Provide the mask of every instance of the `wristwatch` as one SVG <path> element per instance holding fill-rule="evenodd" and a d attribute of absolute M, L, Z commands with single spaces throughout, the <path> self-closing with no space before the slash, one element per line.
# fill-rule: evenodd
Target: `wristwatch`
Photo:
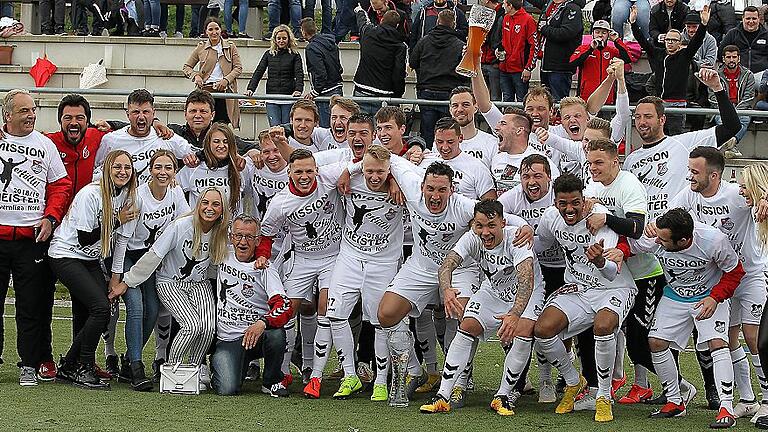
<path fill-rule="evenodd" d="M 52 229 L 55 229 L 58 224 L 58 222 L 56 218 L 50 215 L 46 216 L 45 215 L 45 219 L 48 219 L 50 222 L 52 226 Z"/>

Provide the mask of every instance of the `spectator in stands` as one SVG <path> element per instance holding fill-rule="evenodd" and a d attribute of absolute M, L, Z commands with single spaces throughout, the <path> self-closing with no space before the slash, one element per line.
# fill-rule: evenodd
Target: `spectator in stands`
<path fill-rule="evenodd" d="M 710 3 L 710 11 L 711 15 L 709 23 L 707 26 L 708 33 L 712 35 L 719 44 L 724 36 L 732 29 L 736 27 L 737 21 L 735 11 L 733 6 L 729 0 L 717 0 Z"/>
<path fill-rule="evenodd" d="M 224 22 L 228 35 L 232 38 L 241 38 L 250 39 L 251 37 L 245 32 L 248 16 L 249 0 L 238 0 L 237 14 L 238 32 L 233 31 L 233 12 L 234 0 L 225 0 L 223 9 L 224 13 Z"/>
<path fill-rule="evenodd" d="M 664 0 L 652 8 L 650 13 L 649 30 L 650 41 L 657 47 L 662 49 L 665 47 L 664 38 L 667 32 L 672 29 L 682 32 L 684 27 L 684 20 L 690 10 L 688 6 L 681 0 Z M 637 7 L 638 20 L 640 15 L 640 11 Z"/>
<path fill-rule="evenodd" d="M 141 36 L 148 37 L 159 37 L 160 33 L 161 15 L 160 0 L 143 0 L 144 10 L 144 29 Z"/>
<path fill-rule="evenodd" d="M 580 45 L 571 56 L 571 64 L 579 69 L 577 95 L 586 101 L 608 74 L 607 69 L 613 58 L 619 58 L 627 64 L 632 63 L 627 48 L 622 40 L 618 37 L 618 33 L 611 30 L 610 24 L 606 21 L 598 20 L 592 25 L 592 41 L 587 45 Z M 612 91 L 607 100 L 607 104 L 612 105 L 615 99 Z M 608 45 L 609 39 L 613 42 L 613 46 Z"/>
<path fill-rule="evenodd" d="M 385 12 L 390 10 L 394 10 L 398 12 L 400 16 L 400 20 L 397 26 L 403 37 L 403 41 L 408 42 L 412 23 L 410 16 L 405 11 L 398 9 L 395 3 L 391 0 L 370 0 L 370 7 L 366 10 L 370 21 L 374 24 L 379 25 Z"/>
<path fill-rule="evenodd" d="M 192 80 L 198 88 L 211 92 L 237 93 L 237 79 L 242 72 L 242 65 L 238 51 L 235 45 L 229 41 L 221 39 L 221 24 L 217 17 L 208 17 L 205 22 L 206 40 L 199 43 L 183 67 L 183 71 L 186 77 Z M 239 105 L 236 99 L 223 99 L 217 98 L 214 121 L 227 123 L 231 123 L 234 128 L 239 128 Z M 199 64 L 199 70 L 195 73 L 194 68 Z"/>
<path fill-rule="evenodd" d="M 380 24 L 376 26 L 371 23 L 365 11 L 359 6 L 355 9 L 360 35 L 360 58 L 354 79 L 354 96 L 371 97 L 388 97 L 401 98 L 405 90 L 407 45 L 402 41 L 401 33 L 396 27 L 400 21 L 400 16 L 398 12 L 392 10 L 385 13 Z M 361 110 L 369 114 L 375 113 L 379 109 L 380 103 L 361 102 L 360 106 Z"/>
<path fill-rule="evenodd" d="M 321 33 L 328 34 L 332 34 L 332 22 L 333 20 L 331 0 L 321 0 Z M 310 18 L 314 19 L 315 15 L 316 0 L 305 0 L 302 15 L 302 19 Z"/>
<path fill-rule="evenodd" d="M 715 38 L 707 32 L 701 45 L 693 57 L 694 66 L 697 71 L 699 67 L 705 67 L 714 68 L 716 64 L 718 47 Z M 686 16 L 684 21 L 685 25 L 685 30 L 682 34 L 682 43 L 687 45 L 694 36 L 701 25 L 701 19 L 698 13 L 692 12 Z"/>
<path fill-rule="evenodd" d="M 267 72 L 266 94 L 278 94 L 291 95 L 295 97 L 301 96 L 304 86 L 304 76 L 302 59 L 297 48 L 297 42 L 291 29 L 285 25 L 279 25 L 274 29 L 269 50 L 264 53 L 249 83 L 245 94 L 249 96 L 255 92 L 263 76 Z M 288 100 L 267 102 L 266 107 L 270 126 L 280 125 L 289 121 L 292 101 Z"/>
<path fill-rule="evenodd" d="M 440 11 L 447 9 L 453 10 L 456 17 L 456 31 L 462 40 L 466 40 L 468 33 L 468 22 L 466 17 L 462 10 L 458 8 L 452 0 L 434 0 L 420 11 L 414 22 L 412 30 L 411 28 L 409 47 L 413 48 L 420 39 L 430 32 L 429 31 L 437 25 L 437 18 Z"/>
<path fill-rule="evenodd" d="M 0 2 L 0 17 L 7 17 L 14 18 L 14 14 L 13 3 L 11 2 Z"/>
<path fill-rule="evenodd" d="M 737 110 L 748 110 L 752 108 L 755 96 L 755 79 L 753 73 L 748 69 L 740 64 L 740 57 L 739 48 L 734 45 L 727 45 L 723 50 L 722 65 L 717 69 L 721 79 L 724 83 L 730 100 Z M 747 128 L 750 122 L 750 117 L 745 115 L 738 116 L 742 126 L 736 136 L 737 141 L 741 141 L 747 132 Z M 710 103 L 714 109 L 718 107 L 714 93 L 710 89 L 709 94 Z M 718 115 L 713 117 L 713 121 L 717 124 L 722 124 L 721 117 Z M 732 151 L 736 157 L 741 155 L 735 147 Z"/>
<path fill-rule="evenodd" d="M 649 27 L 650 25 L 650 16 L 651 6 L 649 0 L 615 0 L 611 8 L 611 25 L 613 30 L 617 33 L 620 38 L 624 38 L 624 25 L 627 23 L 631 6 L 636 5 L 638 9 L 638 24 L 646 39 L 650 37 Z M 596 22 L 599 18 L 595 17 L 595 12 L 593 8 L 593 17 Z"/>
<path fill-rule="evenodd" d="M 338 46 L 333 35 L 324 32 L 317 34 L 317 27 L 313 18 L 304 18 L 301 23 L 302 36 L 309 42 L 305 48 L 305 55 L 307 63 L 307 73 L 309 74 L 311 90 L 303 96 L 312 100 L 316 97 L 329 97 L 333 95 L 343 95 L 342 68 Z M 329 102 L 323 101 L 315 101 L 319 111 L 320 119 L 319 123 L 321 127 L 329 127 L 330 123 Z"/>
<path fill-rule="evenodd" d="M 722 52 L 725 46 L 732 45 L 736 45 L 740 51 L 741 64 L 749 69 L 756 74 L 761 72 L 768 68 L 768 30 L 761 24 L 758 9 L 753 6 L 747 6 L 744 10 L 741 24 L 730 30 L 723 38 L 720 44 L 720 55 L 722 58 Z"/>
<path fill-rule="evenodd" d="M 208 0 L 207 6 L 201 6 L 198 12 L 198 28 L 205 33 L 206 29 L 206 25 L 208 17 L 214 17 L 218 19 L 220 11 L 223 7 L 224 0 Z M 228 38 L 228 34 L 222 28 L 222 38 Z M 204 33 L 199 36 L 203 39 L 206 35 Z"/>
<path fill-rule="evenodd" d="M 74 0 L 73 3 L 77 3 L 81 7 L 79 15 L 84 21 L 80 21 L 77 35 L 81 35 L 84 36 L 89 34 L 93 36 L 101 36 L 106 25 L 106 19 L 104 14 L 107 10 L 102 8 L 101 1 L 97 0 Z M 92 16 L 92 29 L 90 33 L 88 31 L 88 18 L 85 11 L 89 12 Z"/>
<path fill-rule="evenodd" d="M 499 60 L 500 82 L 503 101 L 507 102 L 522 101 L 529 88 L 529 82 L 534 64 L 534 53 L 537 28 L 534 20 L 523 7 L 523 0 L 504 0 L 504 6 L 505 14 L 502 22 L 501 35 L 501 46 L 497 48 L 496 55 Z"/>
<path fill-rule="evenodd" d="M 175 5 L 175 32 L 173 36 L 177 38 L 184 38 L 183 30 L 185 22 L 185 12 L 186 6 L 182 4 L 178 5 Z M 160 32 L 160 37 L 167 37 L 168 33 L 168 15 L 169 5 L 161 3 Z M 194 35 L 194 32 L 190 31 L 190 36 Z"/>
<path fill-rule="evenodd" d="M 754 109 L 759 110 L 768 111 L 768 74 L 763 73 L 761 77 L 760 83 L 757 89 L 756 101 Z"/>
<path fill-rule="evenodd" d="M 692 61 L 703 41 L 706 34 L 706 25 L 709 19 L 709 7 L 705 6 L 700 13 L 701 24 L 685 49 L 681 46 L 682 32 L 671 28 L 662 38 L 665 44 L 665 51 L 658 48 L 642 34 L 636 22 L 637 18 L 637 8 L 633 6 L 630 12 L 630 20 L 634 37 L 647 53 L 654 73 L 656 85 L 661 85 L 659 94 L 666 107 L 685 107 L 687 103 L 687 94 L 689 70 Z M 681 133 L 685 122 L 685 115 L 669 113 L 666 117 L 665 127 L 668 135 L 676 135 Z"/>
<path fill-rule="evenodd" d="M 263 35 L 262 39 L 269 42 L 273 37 L 275 28 L 281 24 L 281 0 L 268 0 L 269 32 Z M 299 22 L 302 17 L 302 9 L 301 0 L 289 0 L 290 19 L 291 25 L 295 33 L 293 34 L 300 34 Z"/>
<path fill-rule="evenodd" d="M 65 0 L 40 0 L 39 4 L 41 33 L 47 35 L 65 35 Z M 0 3 L 0 16 L 5 16 L 13 17 L 13 3 L 8 2 Z M 2 13 L 2 9 L 5 9 L 10 7 L 10 15 L 5 15 Z"/>
<path fill-rule="evenodd" d="M 491 99 L 497 101 L 502 99 L 502 95 L 500 83 L 500 75 L 499 66 L 500 60 L 496 55 L 496 49 L 501 45 L 502 24 L 505 14 L 505 10 L 502 4 L 503 0 L 480 0 L 479 3 L 496 11 L 495 19 L 492 27 L 487 35 L 482 47 L 481 63 L 482 65 L 482 72 L 489 88 Z"/>
<path fill-rule="evenodd" d="M 356 14 L 354 10 L 357 4 L 357 0 L 337 0 L 336 5 L 336 15 L 333 24 L 333 33 L 337 42 L 341 42 L 351 30 L 356 29 Z"/>
<path fill-rule="evenodd" d="M 410 54 L 409 65 L 416 71 L 417 79 L 416 89 L 418 98 L 437 101 L 447 101 L 450 97 L 450 92 L 456 87 L 469 85 L 469 79 L 456 73 L 455 68 L 461 61 L 464 44 L 455 31 L 456 17 L 453 11 L 449 9 L 443 9 L 438 15 L 437 25 L 424 37 L 418 41 Z M 420 133 L 430 148 L 434 137 L 434 128 L 437 120 L 448 115 L 448 107 L 441 105 L 428 105 L 420 104 L 419 108 L 421 116 Z"/>
<path fill-rule="evenodd" d="M 569 95 L 574 69 L 570 64 L 570 56 L 580 44 L 583 31 L 582 4 L 574 0 L 554 0 L 549 3 L 543 0 L 535 0 L 530 2 L 543 10 L 538 22 L 540 36 L 535 51 L 534 61 L 541 57 L 542 61 L 540 73 L 541 81 L 550 91 L 556 102 Z"/>

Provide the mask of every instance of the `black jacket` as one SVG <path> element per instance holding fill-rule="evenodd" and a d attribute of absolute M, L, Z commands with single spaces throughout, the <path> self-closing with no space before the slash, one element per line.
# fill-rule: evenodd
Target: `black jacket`
<path fill-rule="evenodd" d="M 455 12 L 456 18 L 456 32 L 462 40 L 466 40 L 468 33 L 468 22 L 464 13 L 450 0 L 448 0 L 444 8 L 436 8 L 434 3 L 429 4 L 423 8 L 414 22 L 411 30 L 409 47 L 413 48 L 419 40 L 428 34 L 430 30 L 437 25 L 437 17 L 440 11 L 447 9 L 451 9 Z"/>
<path fill-rule="evenodd" d="M 263 55 L 261 60 L 253 74 L 248 86 L 248 90 L 255 91 L 264 74 L 268 70 L 267 76 L 266 91 L 267 94 L 291 94 L 296 91 L 303 92 L 304 82 L 303 65 L 301 55 L 297 53 L 295 54 L 286 49 L 280 49 L 273 55 L 267 50 Z"/>
<path fill-rule="evenodd" d="M 307 64 L 307 69 L 312 87 L 312 95 L 319 96 L 330 94 L 335 90 L 342 86 L 342 76 L 343 70 L 340 60 L 338 46 L 333 35 L 329 34 L 318 33 L 310 39 L 305 49 L 305 53 Z"/>
<path fill-rule="evenodd" d="M 453 29 L 439 24 L 434 28 L 423 38 L 418 42 L 411 52 L 409 64 L 417 73 L 417 89 L 434 91 L 449 92 L 458 86 L 465 86 L 469 85 L 469 79 L 456 73 L 455 68 L 461 61 L 464 44 Z"/>
<path fill-rule="evenodd" d="M 359 11 L 356 16 L 360 35 L 360 59 L 354 79 L 355 86 L 368 93 L 398 98 L 402 96 L 405 90 L 406 64 L 407 47 L 397 29 L 389 25 L 373 25 L 369 20 L 365 11 Z"/>
<path fill-rule="evenodd" d="M 707 25 L 707 30 L 715 39 L 719 44 L 724 36 L 732 29 L 736 27 L 737 21 L 734 8 L 727 0 L 722 2 L 718 1 L 712 1 L 710 4 L 710 18 Z"/>
<path fill-rule="evenodd" d="M 688 6 L 680 0 L 677 0 L 672 10 L 671 19 L 671 26 L 668 13 L 668 9 L 663 1 L 652 8 L 650 14 L 649 32 L 651 39 L 651 43 L 658 47 L 664 47 L 664 43 L 659 43 L 659 34 L 666 34 L 670 28 L 684 31 L 684 20 L 689 11 Z"/>
<path fill-rule="evenodd" d="M 494 22 L 491 29 L 487 35 L 482 47 L 483 53 L 481 58 L 482 64 L 498 64 L 499 62 L 495 55 L 494 51 L 498 48 L 502 48 L 502 28 L 505 11 L 501 5 L 498 5 L 496 11 Z"/>
<path fill-rule="evenodd" d="M 749 69 L 754 73 L 761 72 L 768 68 L 768 30 L 762 25 L 758 26 L 757 35 L 750 45 L 741 22 L 736 27 L 730 30 L 723 38 L 719 47 L 718 58 L 722 58 L 722 53 L 725 46 L 730 45 L 736 45 L 740 51 L 740 58 L 741 64 Z"/>
<path fill-rule="evenodd" d="M 570 64 L 570 57 L 582 41 L 583 27 L 582 9 L 578 2 L 571 0 L 567 0 L 547 21 L 540 29 L 540 35 L 545 37 L 541 70 L 548 72 L 572 72 L 576 69 Z M 542 13 L 539 19 L 539 26 L 545 18 L 545 12 L 550 2 L 543 3 Z"/>

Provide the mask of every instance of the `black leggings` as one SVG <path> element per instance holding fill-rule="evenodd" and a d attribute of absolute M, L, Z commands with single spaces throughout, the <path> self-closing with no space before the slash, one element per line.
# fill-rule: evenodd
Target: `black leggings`
<path fill-rule="evenodd" d="M 88 261 L 70 258 L 51 258 L 51 267 L 60 281 L 67 287 L 74 301 L 79 302 L 87 311 L 88 316 L 82 323 L 82 328 L 74 335 L 72 345 L 66 355 L 67 362 L 79 362 L 83 364 L 91 364 L 95 362 L 95 353 L 102 333 L 106 331 L 110 316 L 110 303 L 107 296 L 108 285 L 98 260 Z"/>
<path fill-rule="evenodd" d="M 761 361 L 762 369 L 766 377 L 768 375 L 768 359 L 768 313 L 764 313 L 768 307 L 768 300 L 763 309 L 763 311 L 758 332 L 758 354 Z"/>

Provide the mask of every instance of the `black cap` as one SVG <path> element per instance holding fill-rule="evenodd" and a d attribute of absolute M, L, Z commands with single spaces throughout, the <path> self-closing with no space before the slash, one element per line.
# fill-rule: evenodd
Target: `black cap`
<path fill-rule="evenodd" d="M 684 24 L 702 24 L 702 22 L 699 14 L 697 13 L 688 13 L 685 18 L 684 20 Z"/>

